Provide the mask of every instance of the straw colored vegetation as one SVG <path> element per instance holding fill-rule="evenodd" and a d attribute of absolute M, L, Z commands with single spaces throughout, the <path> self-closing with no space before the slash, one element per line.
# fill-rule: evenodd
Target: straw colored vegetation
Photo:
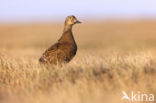
<path fill-rule="evenodd" d="M 114 21 L 89 23 L 84 21 L 83 25 L 75 26 L 73 29 L 75 39 L 78 45 L 78 52 L 71 62 L 61 67 L 57 66 L 51 67 L 44 67 L 38 64 L 38 59 L 46 48 L 55 42 L 59 38 L 63 28 L 63 25 L 59 24 L 36 24 L 0 25 L 0 103 L 128 103 L 129 101 L 121 101 L 122 91 L 129 93 L 133 91 L 137 93 L 139 91 L 142 93 L 153 94 L 156 96 L 156 23 L 155 21 Z"/>

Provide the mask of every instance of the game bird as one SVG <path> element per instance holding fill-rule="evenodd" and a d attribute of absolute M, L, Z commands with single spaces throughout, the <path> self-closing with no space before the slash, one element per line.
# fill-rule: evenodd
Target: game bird
<path fill-rule="evenodd" d="M 45 64 L 55 65 L 64 63 L 68 63 L 76 54 L 77 50 L 77 45 L 74 38 L 72 31 L 72 28 L 74 24 L 82 23 L 74 16 L 72 15 L 70 16 L 68 16 L 65 21 L 64 25 L 64 29 L 62 35 L 58 41 L 45 51 L 42 55 L 39 60 L 40 63 Z"/>

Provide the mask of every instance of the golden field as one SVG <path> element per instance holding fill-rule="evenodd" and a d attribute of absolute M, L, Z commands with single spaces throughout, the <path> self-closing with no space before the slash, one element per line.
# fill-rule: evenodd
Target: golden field
<path fill-rule="evenodd" d="M 134 21 L 111 21 L 91 22 L 85 21 L 80 25 L 74 25 L 73 30 L 74 36 L 78 46 L 78 50 L 77 54 L 71 62 L 61 67 L 57 66 L 53 67 L 44 67 L 38 64 L 38 59 L 44 51 L 46 49 L 52 44 L 58 40 L 61 35 L 63 28 L 63 24 L 50 22 L 51 23 L 44 23 L 10 24 L 0 25 L 0 103 L 130 103 L 132 102 L 120 99 L 123 96 L 122 91 L 129 93 L 132 91 L 150 94 L 151 93 L 156 96 L 156 21 L 150 21 L 146 20 L 138 21 L 132 20 Z"/>

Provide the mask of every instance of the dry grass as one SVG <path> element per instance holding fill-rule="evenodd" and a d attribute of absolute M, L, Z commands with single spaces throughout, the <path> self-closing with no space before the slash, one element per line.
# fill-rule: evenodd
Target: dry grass
<path fill-rule="evenodd" d="M 112 21 L 114 22 L 90 23 L 83 23 L 82 25 L 78 25 L 74 27 L 74 35 L 78 45 L 78 52 L 75 58 L 68 64 L 61 67 L 51 67 L 47 68 L 43 67 L 38 64 L 38 58 L 46 48 L 56 41 L 60 36 L 63 26 L 59 24 L 40 24 L 6 25 L 1 25 L 0 28 L 0 94 L 0 103 L 126 103 L 129 101 L 121 101 L 122 93 L 123 90 L 129 92 L 132 90 L 136 92 L 140 91 L 143 93 L 151 93 L 156 94 L 156 28 L 156 21 L 125 21 L 127 22 L 120 21 Z"/>

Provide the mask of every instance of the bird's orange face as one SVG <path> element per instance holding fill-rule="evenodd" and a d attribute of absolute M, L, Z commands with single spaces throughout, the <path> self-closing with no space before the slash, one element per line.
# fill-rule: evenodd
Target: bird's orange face
<path fill-rule="evenodd" d="M 69 16 L 67 17 L 65 22 L 67 23 L 65 24 L 72 25 L 73 25 L 77 23 L 82 23 L 78 20 L 77 19 L 76 17 L 72 15 L 73 16 Z"/>

